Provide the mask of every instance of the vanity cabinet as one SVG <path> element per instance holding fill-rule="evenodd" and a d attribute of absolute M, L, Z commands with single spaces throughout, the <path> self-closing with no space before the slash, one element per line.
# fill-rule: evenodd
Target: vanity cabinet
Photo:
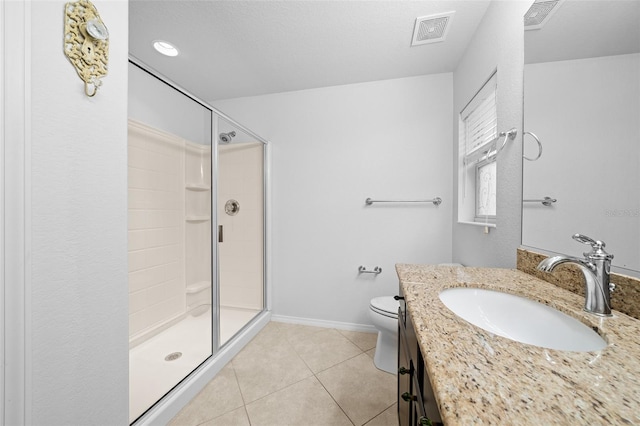
<path fill-rule="evenodd" d="M 398 372 L 397 376 L 398 410 L 398 416 L 399 426 L 412 426 L 441 425 L 441 419 L 425 367 L 418 343 L 414 327 L 409 313 L 406 309 L 402 293 L 398 296 L 400 304 L 398 319 Z"/>

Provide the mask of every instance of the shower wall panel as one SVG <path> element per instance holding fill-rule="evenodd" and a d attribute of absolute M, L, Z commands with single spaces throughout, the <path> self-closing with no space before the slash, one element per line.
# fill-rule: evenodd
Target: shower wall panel
<path fill-rule="evenodd" d="M 185 311 L 184 207 L 185 203 L 184 186 L 185 177 L 184 166 L 184 141 L 177 137 L 131 121 L 129 127 L 128 165 L 129 223 L 128 227 L 129 245 L 129 292 L 130 342 L 181 317 Z"/>
<path fill-rule="evenodd" d="M 224 228 L 224 242 L 219 244 L 220 270 L 220 304 L 229 307 L 261 310 L 263 306 L 263 145 L 259 143 L 243 143 L 245 144 L 219 145 L 218 178 L 218 221 Z M 225 213 L 225 203 L 229 200 L 239 201 L 240 211 L 232 216 Z"/>
<path fill-rule="evenodd" d="M 185 148 L 185 188 L 186 192 L 185 209 L 185 259 L 186 265 L 185 269 L 187 300 L 187 311 L 198 312 L 198 307 L 202 308 L 211 305 L 211 289 L 212 285 L 211 272 L 212 255 L 211 248 L 211 146 L 187 142 Z"/>

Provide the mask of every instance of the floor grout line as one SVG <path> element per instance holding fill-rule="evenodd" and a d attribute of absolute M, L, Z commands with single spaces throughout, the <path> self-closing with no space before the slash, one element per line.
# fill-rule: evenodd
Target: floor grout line
<path fill-rule="evenodd" d="M 230 365 L 234 375 L 236 382 L 236 384 L 240 393 L 241 399 L 242 397 L 243 406 L 246 407 L 246 402 L 245 397 L 242 391 L 235 367 L 233 365 L 233 359 L 231 359 L 229 363 L 227 365 Z"/>
<path fill-rule="evenodd" d="M 314 375 L 320 384 L 330 397 L 344 414 L 349 421 L 350 421 L 353 426 L 356 426 L 354 422 L 346 412 L 345 410 L 338 402 L 331 393 L 325 386 L 322 382 L 318 377 Z"/>
<path fill-rule="evenodd" d="M 250 426 L 251 426 L 252 422 L 251 423 L 251 419 L 248 412 L 246 404 L 243 407 L 247 420 L 248 421 Z"/>
<path fill-rule="evenodd" d="M 390 408 L 394 406 L 396 403 L 397 402 L 393 402 L 392 404 L 387 407 L 370 419 L 365 423 L 361 426 L 365 426 L 375 419 L 381 415 Z"/>
<path fill-rule="evenodd" d="M 368 356 L 367 352 L 375 348 L 363 349 L 352 340 L 337 329 L 325 329 L 336 331 L 349 342 L 357 348 L 359 352 L 333 365 L 327 367 L 317 372 L 313 370 L 304 358 L 295 348 L 294 343 L 300 339 L 300 336 L 296 337 L 290 330 L 284 331 L 276 322 L 275 331 L 279 337 L 283 337 L 283 343 L 306 367 L 310 375 L 300 379 L 281 388 L 269 392 L 253 401 L 247 402 L 246 398 L 240 385 L 241 381 L 234 365 L 234 358 L 223 368 L 232 368 L 236 385 L 238 388 L 242 402 L 242 406 L 226 412 L 198 424 L 202 426 L 202 424 L 219 418 L 243 407 L 246 418 L 250 426 L 254 424 L 249 414 L 247 407 L 249 405 L 262 400 L 276 393 L 281 392 L 312 377 L 317 381 L 330 398 L 353 426 L 361 426 L 354 421 L 347 413 L 345 408 L 338 402 L 334 396 L 320 379 L 319 375 L 327 371 L 362 355 Z M 393 406 L 396 402 L 394 402 L 364 422 L 362 426 L 365 426 L 380 416 Z M 318 330 L 309 334 L 304 334 L 301 338 L 306 338 L 325 330 Z M 269 345 L 266 350 L 273 350 L 274 346 Z M 277 346 L 279 342 L 273 342 Z"/>
<path fill-rule="evenodd" d="M 360 353 L 317 372 L 316 373 L 295 348 L 288 336 L 284 336 L 284 337 L 288 344 L 294 352 L 311 372 L 312 376 L 310 376 L 290 384 L 281 389 L 276 390 L 257 399 L 251 403 L 256 402 L 273 394 L 282 391 L 311 377 L 314 377 L 324 390 L 353 426 L 356 426 L 354 422 L 345 411 L 343 407 L 338 402 L 325 386 L 317 375 L 319 374 L 365 353 L 362 349 L 347 337 L 342 334 L 339 330 L 335 330 L 342 336 L 359 349 Z M 324 331 L 325 330 L 318 330 L 313 334 Z M 247 419 L 251 420 L 247 411 Z M 244 407 L 246 408 L 247 404 L 245 403 Z M 282 333 L 281 329 L 277 330 Z M 379 413 L 373 417 L 374 419 Z"/>
<path fill-rule="evenodd" d="M 356 354 L 337 363 L 328 367 L 323 369 L 324 370 L 318 371 L 316 374 L 314 371 L 314 375 L 316 375 L 326 371 L 337 366 L 353 359 L 363 354 L 367 355 L 366 354 L 365 352 L 361 352 L 358 354 Z"/>
<path fill-rule="evenodd" d="M 287 385 L 283 387 L 272 391 L 258 398 L 253 401 L 247 403 L 243 395 L 243 402 L 245 402 L 245 407 L 248 405 L 258 401 L 274 393 L 279 392 L 305 380 L 314 375 L 314 373 L 304 360 L 295 350 L 287 337 L 283 335 L 284 339 L 287 343 L 287 345 L 293 349 L 293 353 L 300 359 L 307 368 L 311 374 L 311 375 L 303 378 Z M 282 335 L 282 330 L 278 327 L 277 332 Z M 239 379 L 238 384 L 239 386 Z"/>
<path fill-rule="evenodd" d="M 314 376 L 312 372 L 312 376 L 309 376 L 296 381 L 287 385 L 282 388 L 280 388 L 262 396 L 257 399 L 246 404 L 245 403 L 245 407 L 261 400 L 272 395 L 272 394 L 280 392 L 304 381 Z"/>
<path fill-rule="evenodd" d="M 371 422 L 374 419 L 379 416 L 392 406 L 396 403 L 395 402 L 388 406 L 378 413 L 376 414 L 361 425 L 356 425 L 355 423 L 340 404 L 333 396 L 330 391 L 326 388 L 324 384 L 317 375 L 321 373 L 353 359 L 363 354 L 367 356 L 365 351 L 361 349 L 361 353 L 353 356 L 353 357 L 344 360 L 326 369 L 313 374 L 336 404 L 343 412 L 351 422 L 355 426 L 366 426 L 366 424 Z"/>

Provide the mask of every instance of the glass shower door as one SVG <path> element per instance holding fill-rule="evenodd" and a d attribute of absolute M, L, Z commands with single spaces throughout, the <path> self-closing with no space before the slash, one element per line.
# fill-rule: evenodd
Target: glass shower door
<path fill-rule="evenodd" d="M 218 255 L 220 318 L 220 343 L 224 344 L 264 309 L 264 144 L 224 119 L 218 118 L 217 183 L 218 187 L 217 212 L 219 230 Z"/>
<path fill-rule="evenodd" d="M 211 111 L 153 76 L 129 64 L 129 127 L 128 150 L 129 235 L 128 254 L 129 264 L 130 422 L 134 421 L 213 354 L 212 322 L 217 316 L 212 300 L 212 248 Z"/>
<path fill-rule="evenodd" d="M 128 182 L 129 204 L 128 254 L 129 264 L 130 422 L 136 421 L 203 363 L 211 361 L 212 355 L 265 309 L 265 141 L 242 126 L 221 118 L 211 109 L 130 62 L 129 67 L 129 177 Z"/>

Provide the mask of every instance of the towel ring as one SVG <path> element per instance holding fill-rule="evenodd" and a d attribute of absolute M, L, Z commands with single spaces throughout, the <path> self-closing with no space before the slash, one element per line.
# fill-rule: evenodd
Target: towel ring
<path fill-rule="evenodd" d="M 534 158 L 530 158 L 524 155 L 523 156 L 524 159 L 530 161 L 535 161 L 539 159 L 541 157 L 543 149 L 542 145 L 539 139 L 534 133 L 530 132 L 524 132 L 523 135 L 527 135 L 528 134 L 532 136 L 535 140 L 537 143 L 539 151 L 537 156 Z"/>

